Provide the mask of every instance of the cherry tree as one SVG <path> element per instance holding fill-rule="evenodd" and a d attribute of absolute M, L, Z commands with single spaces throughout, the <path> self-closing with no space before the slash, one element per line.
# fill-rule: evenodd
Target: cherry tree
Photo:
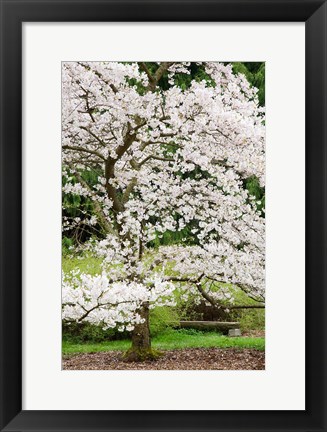
<path fill-rule="evenodd" d="M 254 175 L 264 187 L 265 175 L 265 142 L 264 111 L 258 104 L 257 89 L 251 87 L 243 75 L 233 75 L 232 66 L 211 62 L 197 64 L 206 78 L 202 80 L 190 80 L 186 89 L 177 85 L 178 77 L 190 75 L 192 63 L 163 62 L 159 63 L 66 62 L 62 70 L 62 135 L 64 191 L 86 197 L 93 202 L 93 215 L 73 219 L 64 218 L 63 227 L 68 230 L 80 223 L 99 228 L 104 235 L 84 246 L 103 258 L 102 273 L 95 276 L 73 272 L 63 276 L 63 319 L 69 322 L 85 320 L 106 328 L 118 326 L 122 330 L 132 331 L 132 347 L 125 356 L 129 361 L 156 357 L 151 347 L 149 327 L 149 309 L 156 306 L 173 305 L 176 289 L 184 296 L 197 295 L 214 305 L 234 304 L 230 287 L 236 287 L 258 302 L 264 302 L 265 236 L 265 219 L 255 200 L 244 187 L 244 180 Z M 182 238 L 178 244 L 153 249 L 153 240 L 168 232 L 184 232 L 188 226 L 192 242 Z M 96 173 L 96 184 L 86 181 L 85 171 Z M 165 90 L 159 84 L 167 75 L 169 84 Z"/>

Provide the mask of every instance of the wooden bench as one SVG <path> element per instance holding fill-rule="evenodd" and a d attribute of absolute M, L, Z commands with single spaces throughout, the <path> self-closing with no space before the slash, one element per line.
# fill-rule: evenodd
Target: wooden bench
<path fill-rule="evenodd" d="M 231 322 L 209 321 L 180 321 L 180 328 L 191 328 L 201 330 L 216 330 L 228 335 L 229 336 L 241 336 L 240 326 L 240 322 Z"/>

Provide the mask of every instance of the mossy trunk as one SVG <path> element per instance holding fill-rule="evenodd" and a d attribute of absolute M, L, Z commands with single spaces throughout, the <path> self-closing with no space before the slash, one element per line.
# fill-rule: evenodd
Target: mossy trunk
<path fill-rule="evenodd" d="M 124 354 L 123 359 L 128 362 L 139 362 L 149 360 L 155 360 L 160 356 L 160 352 L 156 351 L 151 348 L 151 342 L 149 320 L 149 307 L 148 303 L 144 303 L 138 312 L 140 316 L 144 319 L 144 322 L 136 325 L 132 333 L 132 345 L 130 349 Z"/>

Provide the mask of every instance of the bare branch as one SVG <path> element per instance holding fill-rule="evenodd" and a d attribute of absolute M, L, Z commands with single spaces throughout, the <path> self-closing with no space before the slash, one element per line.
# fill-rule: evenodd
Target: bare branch
<path fill-rule="evenodd" d="M 85 130 L 87 132 L 93 137 L 103 146 L 105 146 L 105 143 L 95 134 L 89 129 L 83 126 L 80 126 L 80 129 Z"/>
<path fill-rule="evenodd" d="M 174 159 L 172 158 L 167 158 L 154 155 L 150 155 L 148 156 L 140 162 L 138 163 L 138 167 L 140 167 L 144 164 L 149 160 L 152 159 L 162 161 L 170 162 L 174 162 Z"/>
<path fill-rule="evenodd" d="M 96 155 L 96 156 L 104 161 L 106 161 L 106 160 L 99 152 L 92 150 L 76 146 L 71 146 L 65 145 L 61 147 L 66 150 L 70 150 L 74 151 L 87 153 L 89 154 Z"/>

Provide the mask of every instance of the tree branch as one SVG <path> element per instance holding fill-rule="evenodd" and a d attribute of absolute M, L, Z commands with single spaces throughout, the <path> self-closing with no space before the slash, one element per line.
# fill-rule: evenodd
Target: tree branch
<path fill-rule="evenodd" d="M 174 62 L 162 62 L 160 66 L 155 73 L 155 79 L 156 83 L 158 82 L 163 75 Z"/>
<path fill-rule="evenodd" d="M 144 164 L 149 160 L 152 159 L 162 161 L 170 162 L 174 162 L 174 159 L 172 158 L 167 158 L 154 155 L 150 155 L 148 156 L 140 162 L 138 163 L 138 167 L 140 167 Z"/>
<path fill-rule="evenodd" d="M 145 71 L 149 79 L 149 84 L 147 88 L 148 90 L 153 91 L 154 91 L 158 83 L 158 82 L 163 75 L 173 63 L 174 62 L 162 62 L 154 74 L 153 76 L 144 62 L 140 62 L 139 65 L 142 70 Z"/>
<path fill-rule="evenodd" d="M 98 141 L 101 145 L 105 147 L 105 143 L 95 134 L 89 129 L 83 126 L 80 126 L 80 129 L 85 130 L 87 132 Z"/>
<path fill-rule="evenodd" d="M 139 62 L 139 65 L 140 67 L 147 75 L 150 83 L 153 83 L 154 82 L 154 78 L 148 68 L 145 62 Z"/>
<path fill-rule="evenodd" d="M 195 280 L 188 277 L 181 277 L 183 278 L 173 276 L 165 279 L 166 281 L 179 282 L 187 282 L 193 284 L 195 284 L 199 292 L 212 306 L 221 308 L 226 309 L 246 309 L 265 308 L 265 305 L 256 305 L 234 306 L 224 306 L 207 293 L 203 288 L 201 284 L 202 278 L 206 276 L 202 274 Z M 208 277 L 208 279 L 217 282 L 224 283 L 224 281 Z M 242 289 L 245 287 L 236 283 L 232 283 Z M 259 301 L 257 300 L 251 297 L 255 301 Z"/>
<path fill-rule="evenodd" d="M 96 70 L 93 70 L 93 71 L 105 84 L 109 85 L 109 86 L 115 94 L 118 93 L 118 89 L 113 85 L 115 84 L 110 83 L 106 80 L 103 77 L 101 73 Z M 90 70 L 91 69 L 90 67 L 86 65 L 81 62 L 77 62 L 80 66 L 84 67 L 86 70 Z"/>
<path fill-rule="evenodd" d="M 65 145 L 61 147 L 66 150 L 70 150 L 75 151 L 82 152 L 90 154 L 95 155 L 101 159 L 101 160 L 106 161 L 106 159 L 99 153 L 97 151 L 91 150 L 76 146 L 71 146 Z"/>

